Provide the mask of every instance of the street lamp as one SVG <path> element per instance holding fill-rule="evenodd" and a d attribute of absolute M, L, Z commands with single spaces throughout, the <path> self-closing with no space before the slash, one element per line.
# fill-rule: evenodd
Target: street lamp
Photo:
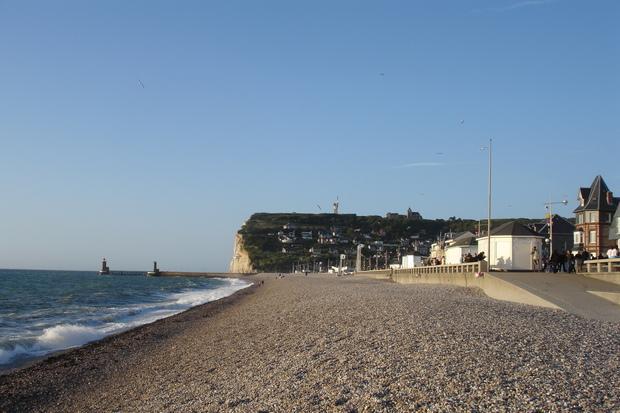
<path fill-rule="evenodd" d="M 563 204 L 565 207 L 568 203 L 567 199 L 562 201 L 552 202 L 548 202 L 544 204 L 546 209 L 548 210 L 549 218 L 549 239 L 550 243 L 549 248 L 549 255 L 550 257 L 553 252 L 553 222 L 552 205 L 557 204 Z"/>
<path fill-rule="evenodd" d="M 487 230 L 487 250 L 488 258 L 487 256 L 488 264 L 488 269 L 490 272 L 491 266 L 491 221 L 492 199 L 492 137 L 489 140 L 489 145 L 481 148 L 481 150 L 488 150 L 489 159 L 488 180 L 488 215 L 487 219 L 488 223 Z"/>

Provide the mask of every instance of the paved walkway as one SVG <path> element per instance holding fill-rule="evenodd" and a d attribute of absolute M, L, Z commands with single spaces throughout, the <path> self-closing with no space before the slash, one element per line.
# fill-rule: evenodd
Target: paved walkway
<path fill-rule="evenodd" d="M 528 291 L 556 305 L 565 311 L 585 317 L 599 320 L 620 322 L 620 306 L 598 296 L 592 292 L 609 293 L 603 295 L 620 296 L 620 285 L 609 283 L 586 277 L 581 275 L 560 273 L 555 274 L 547 273 L 510 273 L 492 272 L 493 276 L 502 279 Z"/>

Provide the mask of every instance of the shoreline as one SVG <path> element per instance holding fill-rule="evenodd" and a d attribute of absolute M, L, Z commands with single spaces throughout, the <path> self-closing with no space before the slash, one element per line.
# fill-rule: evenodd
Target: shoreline
<path fill-rule="evenodd" d="M 81 348 L 90 344 L 95 343 L 110 337 L 125 333 L 132 330 L 185 312 L 195 307 L 203 305 L 214 301 L 211 301 L 185 308 L 176 313 L 170 314 L 154 320 L 148 320 L 147 318 L 143 324 L 134 323 L 135 325 L 116 329 L 116 331 L 109 332 L 94 340 L 80 344 L 54 350 L 47 350 L 43 349 L 38 352 L 44 354 L 34 355 L 31 353 L 25 357 L 15 357 L 16 359 L 4 364 L 0 364 L 0 376 L 12 373 L 27 368 L 53 356 L 58 355 Z M 230 274 L 224 277 L 224 273 L 199 273 L 177 273 L 165 274 L 166 277 L 195 277 L 211 279 L 230 280 L 238 280 L 248 285 L 240 287 L 245 290 L 254 284 L 248 277 L 240 274 Z M 229 296 L 234 294 L 240 290 L 235 290 Z M 228 297 L 228 296 L 216 299 L 215 301 Z M 69 320 L 68 325 L 74 325 Z M 32 270 L 22 270 L 26 272 Z M 216 287 L 213 291 L 217 291 Z"/>
<path fill-rule="evenodd" d="M 0 365 L 0 384 L 3 377 L 18 374 L 23 371 L 32 368 L 37 368 L 40 364 L 52 363 L 55 361 L 62 363 L 62 359 L 73 357 L 72 353 L 92 347 L 104 346 L 109 342 L 115 340 L 125 340 L 125 335 L 130 336 L 133 334 L 138 334 L 140 329 L 147 328 L 160 328 L 152 325 L 159 323 L 163 323 L 167 320 L 182 316 L 191 311 L 197 309 L 208 312 L 217 311 L 221 311 L 221 306 L 215 304 L 222 301 L 221 305 L 231 305 L 237 299 L 242 296 L 241 292 L 250 290 L 253 292 L 257 284 L 248 279 L 249 285 L 236 291 L 229 295 L 216 300 L 197 305 L 186 309 L 178 313 L 147 323 L 135 326 L 125 330 L 110 334 L 99 339 L 77 346 L 58 350 L 42 355 L 11 363 L 4 365 Z M 214 278 L 224 278 L 222 277 L 211 277 Z M 240 278 L 238 277 L 229 277 L 232 278 Z"/>
<path fill-rule="evenodd" d="M 255 284 L 227 297 L 62 354 L 0 378 L 0 411 L 60 412 L 65 411 L 361 411 L 613 411 L 620 408 L 620 392 L 615 385 L 620 379 L 620 324 L 584 319 L 561 311 L 493 300 L 477 290 L 451 286 L 397 284 L 351 277 L 287 275 L 283 278 L 261 273 L 251 279 Z"/>

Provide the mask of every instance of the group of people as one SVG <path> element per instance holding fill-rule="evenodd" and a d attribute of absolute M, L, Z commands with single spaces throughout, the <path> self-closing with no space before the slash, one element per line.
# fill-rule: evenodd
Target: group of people
<path fill-rule="evenodd" d="M 462 257 L 462 262 L 464 263 L 468 263 L 481 261 L 485 259 L 485 255 L 483 251 L 475 255 L 473 255 L 469 252 Z"/>
<path fill-rule="evenodd" d="M 582 249 L 574 254 L 570 250 L 562 251 L 554 250 L 550 257 L 543 249 L 542 255 L 535 245 L 531 251 L 533 267 L 534 271 L 552 272 L 554 273 L 561 272 L 574 273 L 583 271 L 583 265 L 585 261 L 593 259 L 616 258 L 620 256 L 617 248 L 613 248 L 607 251 L 607 257 L 600 255 L 596 257 L 591 254 L 587 251 Z"/>

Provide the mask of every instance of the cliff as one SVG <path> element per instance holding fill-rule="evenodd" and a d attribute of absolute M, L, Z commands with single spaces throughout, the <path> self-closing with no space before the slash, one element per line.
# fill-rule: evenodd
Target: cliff
<path fill-rule="evenodd" d="M 251 273 L 255 272 L 249 255 L 245 248 L 243 234 L 236 234 L 235 238 L 233 256 L 231 260 L 229 268 L 229 272 L 233 273 L 242 274 Z"/>

